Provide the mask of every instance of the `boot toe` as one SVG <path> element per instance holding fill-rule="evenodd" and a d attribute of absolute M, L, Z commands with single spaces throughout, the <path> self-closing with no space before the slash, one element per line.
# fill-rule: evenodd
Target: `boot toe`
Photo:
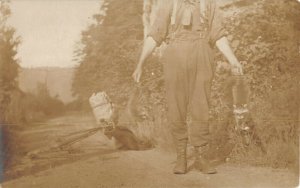
<path fill-rule="evenodd" d="M 200 161 L 202 162 L 197 161 L 194 165 L 195 169 L 200 171 L 204 174 L 216 174 L 217 172 L 217 171 L 211 164 L 210 165 L 208 161 Z"/>
<path fill-rule="evenodd" d="M 173 171 L 174 174 L 186 174 L 187 172 L 187 163 L 184 161 L 177 161 L 177 163 L 174 168 Z"/>
<path fill-rule="evenodd" d="M 175 170 L 174 168 L 173 173 L 176 174 L 185 174 L 188 173 L 184 170 Z"/>
<path fill-rule="evenodd" d="M 215 168 L 211 168 L 209 169 L 199 170 L 204 174 L 216 174 L 217 172 L 217 170 Z"/>

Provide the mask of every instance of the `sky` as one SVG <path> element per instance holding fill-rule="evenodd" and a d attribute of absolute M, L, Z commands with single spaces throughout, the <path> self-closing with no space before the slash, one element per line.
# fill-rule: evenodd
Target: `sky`
<path fill-rule="evenodd" d="M 72 67 L 77 63 L 72 60 L 76 42 L 80 41 L 80 34 L 93 20 L 92 15 L 98 12 L 100 8 L 100 0 L 12 0 L 10 6 L 12 13 L 9 23 L 17 29 L 17 35 L 21 37 L 21 43 L 18 49 L 17 57 L 20 61 L 20 67 Z"/>

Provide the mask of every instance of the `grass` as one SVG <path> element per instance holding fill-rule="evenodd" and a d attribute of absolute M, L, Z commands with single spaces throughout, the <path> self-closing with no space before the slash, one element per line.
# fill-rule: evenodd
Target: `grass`
<path fill-rule="evenodd" d="M 290 124 L 284 127 L 284 123 L 279 127 L 258 128 L 257 133 L 258 138 L 262 141 L 256 142 L 253 140 L 247 145 L 243 139 L 243 137 L 235 132 L 233 128 L 233 121 L 227 121 L 228 125 L 221 125 L 229 127 L 220 127 L 212 132 L 212 148 L 210 152 L 211 159 L 219 159 L 224 161 L 229 158 L 232 163 L 239 163 L 257 166 L 266 166 L 276 168 L 289 168 L 298 174 L 299 160 L 299 148 L 297 130 L 295 124 Z M 138 137 L 155 143 L 156 147 L 166 151 L 174 151 L 174 146 L 172 136 L 168 126 L 167 121 L 164 115 L 157 111 L 155 115 L 155 121 L 144 121 L 139 123 L 135 132 L 138 136 Z M 260 124 L 266 124 L 265 120 L 260 122 L 255 122 L 257 127 L 264 127 Z M 273 124 L 270 121 L 269 124 Z"/>

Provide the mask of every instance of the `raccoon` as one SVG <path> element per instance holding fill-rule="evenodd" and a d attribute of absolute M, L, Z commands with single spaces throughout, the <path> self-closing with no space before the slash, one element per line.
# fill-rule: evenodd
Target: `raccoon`
<path fill-rule="evenodd" d="M 251 130 L 252 128 L 253 130 L 253 124 L 251 124 L 251 120 L 249 111 L 246 104 L 242 105 L 233 105 L 233 111 L 236 123 L 235 130 L 238 131 L 246 132 Z"/>
<path fill-rule="evenodd" d="M 234 112 L 234 118 L 236 122 L 235 127 L 235 131 L 242 137 L 243 143 L 247 146 L 251 144 L 251 143 L 256 145 L 256 146 L 260 147 L 261 151 L 265 154 L 266 150 L 260 138 L 257 133 L 257 129 L 255 128 L 255 124 L 248 109 L 246 104 L 243 105 L 236 105 L 232 106 L 234 107 L 233 114 Z"/>

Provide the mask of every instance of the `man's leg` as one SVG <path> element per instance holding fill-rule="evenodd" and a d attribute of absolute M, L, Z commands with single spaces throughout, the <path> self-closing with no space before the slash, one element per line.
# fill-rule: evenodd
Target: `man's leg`
<path fill-rule="evenodd" d="M 186 122 L 187 102 L 186 92 L 183 86 L 182 80 L 177 80 L 177 75 L 175 73 L 174 77 L 169 80 L 166 80 L 166 97 L 168 108 L 167 114 L 168 120 L 172 133 L 176 147 L 177 157 L 177 161 L 175 167 L 173 171 L 176 174 L 182 174 L 186 173 L 187 169 L 186 150 L 188 138 L 188 135 Z M 173 70 L 165 70 L 168 72 Z"/>
<path fill-rule="evenodd" d="M 190 127 L 190 137 L 191 143 L 194 147 L 195 151 L 195 168 L 201 171 L 206 174 L 211 174 L 216 173 L 215 168 L 210 165 L 209 160 L 205 159 L 205 155 L 208 151 L 209 147 L 208 145 L 210 137 L 209 130 L 209 125 L 208 121 L 209 115 L 209 109 L 207 91 L 207 87 L 210 85 L 209 82 L 198 82 L 197 86 L 195 89 L 195 96 L 193 101 L 191 104 L 191 111 L 192 121 Z"/>
<path fill-rule="evenodd" d="M 187 169 L 186 150 L 188 137 L 186 121 L 186 117 L 188 100 L 188 87 L 187 72 L 186 68 L 185 63 L 186 58 L 182 50 L 184 50 L 184 45 L 181 51 L 176 48 L 177 47 L 172 47 L 172 49 L 168 49 L 168 53 L 166 61 L 164 65 L 164 71 L 166 90 L 166 98 L 168 109 L 167 114 L 168 120 L 176 146 L 177 157 L 177 161 L 174 170 L 174 174 L 182 174 L 186 173 Z"/>
<path fill-rule="evenodd" d="M 198 147 L 207 145 L 209 141 L 210 137 L 209 132 L 209 126 L 208 122 L 209 118 L 209 109 L 208 98 L 207 94 L 209 93 L 208 88 L 210 84 L 209 81 L 206 81 L 201 80 L 197 81 L 194 87 L 194 91 L 192 96 L 191 99 L 190 108 L 192 121 L 190 125 L 190 129 L 189 134 L 192 146 L 198 146 Z"/>
<path fill-rule="evenodd" d="M 192 122 L 191 121 L 189 133 L 191 143 L 195 149 L 195 167 L 200 170 L 204 173 L 216 173 L 216 170 L 210 166 L 208 161 L 204 157 L 204 153 L 206 153 L 208 149 L 208 145 L 210 137 L 209 132 L 209 126 L 208 122 L 209 116 L 209 101 L 211 82 L 212 72 L 211 65 L 212 59 L 210 55 L 209 56 L 210 50 L 204 43 L 199 43 L 197 48 L 194 48 L 199 50 L 194 52 L 191 58 L 192 62 L 191 66 L 194 67 L 193 70 L 196 70 L 195 74 L 190 77 L 190 106 Z"/>

